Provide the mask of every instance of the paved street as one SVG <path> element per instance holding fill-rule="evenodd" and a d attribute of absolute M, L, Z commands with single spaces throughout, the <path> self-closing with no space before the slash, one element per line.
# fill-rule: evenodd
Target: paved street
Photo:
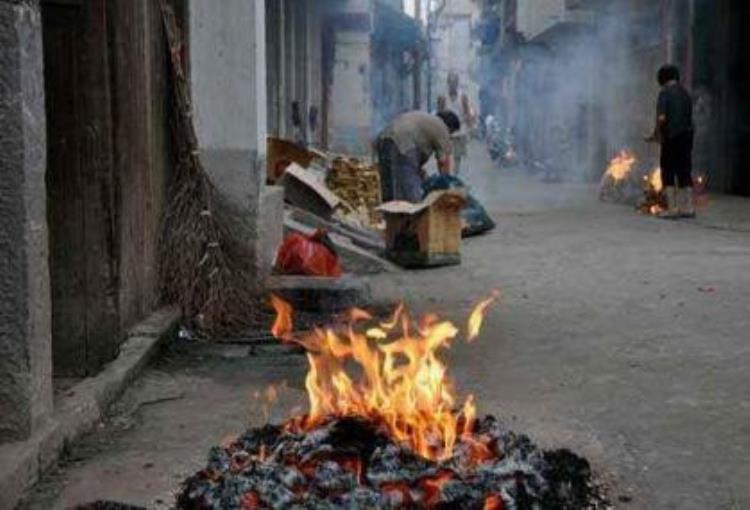
<path fill-rule="evenodd" d="M 476 393 L 484 411 L 517 418 L 519 427 L 547 445 L 567 444 L 589 455 L 601 468 L 620 476 L 620 489 L 634 488 L 638 495 L 632 507 L 655 508 L 750 508 L 750 398 L 750 374 L 746 371 L 750 357 L 750 304 L 746 298 L 750 282 L 750 201 L 733 198 L 712 198 L 706 213 L 696 222 L 672 223 L 641 216 L 628 207 L 596 203 L 594 191 L 572 185 L 546 185 L 491 171 L 480 150 L 473 151 L 470 179 L 478 196 L 488 204 L 499 224 L 495 233 L 466 243 L 462 268 L 406 274 L 377 285 L 386 296 L 404 292 L 407 300 L 439 310 L 466 310 L 474 299 L 496 286 L 503 290 L 503 302 L 488 319 L 482 339 L 474 345 L 456 347 L 454 365 L 462 389 Z"/>
<path fill-rule="evenodd" d="M 546 447 L 570 447 L 589 457 L 603 477 L 612 480 L 616 507 L 660 509 L 750 509 L 750 375 L 746 368 L 750 363 L 750 200 L 713 197 L 707 209 L 696 222 L 666 222 L 638 215 L 629 207 L 596 203 L 593 188 L 576 184 L 543 184 L 524 176 L 493 169 L 479 146 L 474 146 L 466 175 L 499 224 L 494 232 L 465 243 L 463 266 L 374 277 L 371 282 L 378 301 L 404 299 L 418 310 L 433 310 L 462 322 L 473 302 L 495 288 L 501 288 L 503 301 L 490 312 L 481 338 L 474 345 L 457 344 L 449 356 L 460 391 L 476 394 L 480 411 L 499 415 Z M 303 359 L 284 356 L 245 357 L 242 350 L 205 350 L 167 359 L 148 371 L 118 406 L 119 415 L 73 452 L 73 462 L 36 493 L 29 506 L 40 508 L 104 499 L 154 506 L 167 505 L 181 478 L 201 467 L 209 446 L 249 425 L 261 424 L 266 418 L 252 392 L 286 379 L 289 386 L 271 414 L 277 419 L 305 400 L 302 393 Z M 617 502 L 618 496 L 633 496 L 630 503 Z"/>

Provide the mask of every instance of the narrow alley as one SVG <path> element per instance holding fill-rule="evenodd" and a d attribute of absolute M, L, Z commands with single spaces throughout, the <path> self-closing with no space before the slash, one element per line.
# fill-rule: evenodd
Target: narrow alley
<path fill-rule="evenodd" d="M 747 97 L 750 5 L 738 0 L 157 0 L 0 0 L 0 213 L 0 510 L 333 509 L 465 508 L 483 510 L 750 509 L 750 172 L 750 101 Z"/>

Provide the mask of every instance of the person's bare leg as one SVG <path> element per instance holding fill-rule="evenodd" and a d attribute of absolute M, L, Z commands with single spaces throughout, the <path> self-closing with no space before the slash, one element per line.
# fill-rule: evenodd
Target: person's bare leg
<path fill-rule="evenodd" d="M 664 191 L 667 201 L 667 209 L 659 213 L 658 217 L 662 219 L 677 219 L 679 216 L 679 210 L 677 202 L 677 189 L 673 186 L 665 186 Z"/>
<path fill-rule="evenodd" d="M 678 194 L 679 202 L 678 200 L 679 217 L 684 218 L 695 218 L 696 214 L 694 202 L 694 192 L 693 187 L 683 187 L 679 189 Z"/>

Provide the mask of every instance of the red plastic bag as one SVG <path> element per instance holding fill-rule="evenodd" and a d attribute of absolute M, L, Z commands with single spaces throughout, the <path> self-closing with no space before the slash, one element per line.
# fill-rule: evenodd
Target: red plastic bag
<path fill-rule="evenodd" d="M 342 271 L 338 257 L 327 235 L 325 230 L 317 230 L 311 237 L 298 233 L 293 233 L 287 236 L 278 251 L 275 267 L 280 274 L 294 275 L 334 277 L 341 277 Z"/>

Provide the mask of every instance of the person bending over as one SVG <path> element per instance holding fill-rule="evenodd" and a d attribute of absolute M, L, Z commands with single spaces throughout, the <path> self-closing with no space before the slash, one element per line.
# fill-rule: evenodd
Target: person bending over
<path fill-rule="evenodd" d="M 440 174 L 450 174 L 452 169 L 452 149 L 451 134 L 460 129 L 460 121 L 455 113 L 448 111 L 438 112 L 437 116 L 418 111 L 410 111 L 397 116 L 377 137 L 376 148 L 381 179 L 382 198 L 384 202 L 399 200 L 416 203 L 421 201 L 423 193 L 422 184 L 426 174 L 424 166 L 434 155 Z"/>

